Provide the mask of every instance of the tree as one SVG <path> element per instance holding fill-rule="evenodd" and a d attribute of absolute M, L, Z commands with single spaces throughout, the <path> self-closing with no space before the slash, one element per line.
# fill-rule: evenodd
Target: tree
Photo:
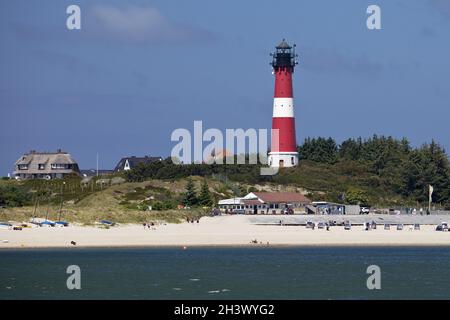
<path fill-rule="evenodd" d="M 208 184 L 207 183 L 205 179 L 201 187 L 200 194 L 198 198 L 198 203 L 202 206 L 206 206 L 208 207 L 212 205 L 211 193 L 210 193 Z"/>
<path fill-rule="evenodd" d="M 185 206 L 193 206 L 197 204 L 198 202 L 197 194 L 196 193 L 195 186 L 191 178 L 189 178 L 186 187 L 186 191 L 184 197 L 183 202 Z"/>
<path fill-rule="evenodd" d="M 336 163 L 338 154 L 338 150 L 336 142 L 331 137 L 329 138 L 317 137 L 319 138 L 309 138 L 305 139 L 303 145 L 299 146 L 298 149 L 300 160 L 304 159 L 316 162 L 331 164 Z"/>
<path fill-rule="evenodd" d="M 367 194 L 364 190 L 357 188 L 350 188 L 347 192 L 345 196 L 347 203 L 355 205 L 359 204 L 360 205 L 368 205 L 368 198 Z"/>
<path fill-rule="evenodd" d="M 402 173 L 403 177 L 403 185 L 402 192 L 404 195 L 413 197 L 416 201 L 424 202 L 428 201 L 428 185 L 434 186 L 433 202 L 444 203 L 448 202 L 450 198 L 450 165 L 444 149 L 439 146 L 436 142 L 432 141 L 430 144 L 426 144 L 417 149 L 412 151 L 409 156 L 406 163 L 403 167 Z"/>
<path fill-rule="evenodd" d="M 339 155 L 341 159 L 350 160 L 359 160 L 361 156 L 362 146 L 362 139 L 358 138 L 357 142 L 353 139 L 348 139 L 342 142 L 339 149 Z"/>

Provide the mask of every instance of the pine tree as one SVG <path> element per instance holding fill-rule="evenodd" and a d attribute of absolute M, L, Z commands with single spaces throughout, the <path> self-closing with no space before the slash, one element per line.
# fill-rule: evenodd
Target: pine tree
<path fill-rule="evenodd" d="M 203 206 L 208 206 L 208 207 L 212 205 L 211 195 L 209 189 L 209 188 L 207 183 L 205 179 L 202 185 L 200 193 L 198 200 L 198 203 Z"/>
<path fill-rule="evenodd" d="M 193 206 L 197 204 L 198 202 L 198 200 L 194 184 L 192 180 L 192 179 L 189 178 L 186 187 L 186 192 L 184 197 L 183 202 L 185 206 Z"/>

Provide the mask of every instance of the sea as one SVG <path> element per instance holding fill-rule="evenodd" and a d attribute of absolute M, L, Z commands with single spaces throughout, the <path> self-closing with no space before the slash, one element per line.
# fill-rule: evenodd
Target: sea
<path fill-rule="evenodd" d="M 59 249 L 0 249 L 0 299 L 212 299 L 436 299 L 450 299 L 450 247 L 197 247 L 187 248 L 175 247 L 165 248 L 81 248 Z"/>

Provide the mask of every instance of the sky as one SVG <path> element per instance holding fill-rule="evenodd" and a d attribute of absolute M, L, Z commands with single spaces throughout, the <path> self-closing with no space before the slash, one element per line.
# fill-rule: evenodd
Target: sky
<path fill-rule="evenodd" d="M 44 0 L 37 1 L 2 0 L 0 8 L 0 177 L 12 172 L 14 163 L 22 154 L 30 150 L 53 151 L 60 148 L 71 153 L 83 169 L 95 168 L 97 152 L 101 169 L 112 169 L 121 157 L 146 155 L 167 157 L 176 143 L 170 141 L 172 131 L 178 128 L 193 130 L 193 120 L 203 120 L 203 128 L 271 128 L 274 80 L 268 55 L 283 38 L 298 45 L 299 63 L 294 74 L 294 90 L 297 142 L 301 143 L 306 137 L 330 136 L 340 142 L 349 137 L 369 137 L 374 134 L 408 138 L 415 147 L 434 139 L 450 151 L 450 0 L 340 0 L 262 0 L 258 1 L 216 0 L 175 1 L 171 0 L 88 1 Z M 381 30 L 368 30 L 366 7 L 376 3 L 381 9 Z M 74 3 L 81 8 L 81 30 L 68 30 L 66 8 Z"/>

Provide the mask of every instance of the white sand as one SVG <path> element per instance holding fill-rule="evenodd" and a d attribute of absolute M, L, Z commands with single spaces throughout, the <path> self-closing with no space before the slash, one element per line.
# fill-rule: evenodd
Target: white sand
<path fill-rule="evenodd" d="M 330 232 L 323 229 L 308 230 L 303 226 L 264 226 L 251 224 L 246 216 L 222 216 L 213 218 L 207 217 L 202 218 L 199 224 L 195 223 L 170 224 L 158 226 L 155 230 L 144 229 L 143 225 L 123 225 L 106 229 L 76 226 L 52 228 L 26 228 L 21 231 L 0 229 L 0 248 L 64 247 L 74 247 L 69 243 L 74 240 L 78 247 L 162 246 L 207 246 L 212 245 L 235 246 L 246 245 L 259 246 L 249 241 L 256 239 L 266 245 L 295 245 L 299 246 L 310 245 L 437 245 L 450 245 L 450 232 L 440 232 L 434 231 L 435 226 L 427 225 L 422 225 L 420 231 L 410 231 L 407 225 L 403 231 L 397 231 L 393 225 L 390 230 L 384 230 L 382 226 L 378 226 L 378 230 L 364 231 L 362 226 L 353 226 L 349 232 L 340 226 L 331 227 Z"/>

